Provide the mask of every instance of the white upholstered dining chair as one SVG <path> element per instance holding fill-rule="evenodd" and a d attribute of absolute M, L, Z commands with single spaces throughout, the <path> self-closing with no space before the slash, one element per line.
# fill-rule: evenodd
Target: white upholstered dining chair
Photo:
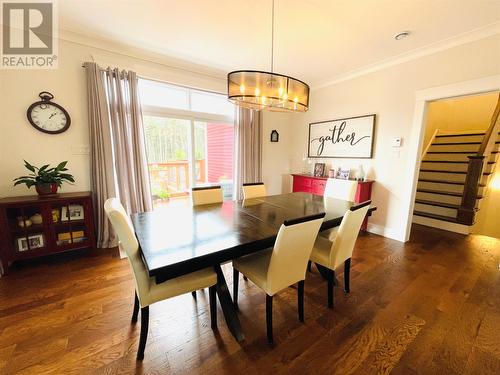
<path fill-rule="evenodd" d="M 266 188 L 263 182 L 259 182 L 255 183 L 244 183 L 242 187 L 243 191 L 243 197 L 244 199 L 248 199 L 262 197 L 266 196 L 267 194 Z"/>
<path fill-rule="evenodd" d="M 217 282 L 217 276 L 214 270 L 208 268 L 193 272 L 167 281 L 160 284 L 156 284 L 155 279 L 149 276 L 146 268 L 142 260 L 137 239 L 130 219 L 126 213 L 123 207 L 117 198 L 110 198 L 105 202 L 104 209 L 118 237 L 121 247 L 126 253 L 133 272 L 135 283 L 135 297 L 134 308 L 132 318 L 132 323 L 137 322 L 139 307 L 141 311 L 141 326 L 140 339 L 137 357 L 138 360 L 143 360 L 148 333 L 149 317 L 149 306 L 156 302 L 204 288 L 209 288 L 209 298 L 212 328 L 216 327 L 216 291 L 215 286 Z"/>
<path fill-rule="evenodd" d="M 221 186 L 209 186 L 207 187 L 196 187 L 192 188 L 192 202 L 193 206 L 196 206 L 209 204 L 222 203 L 223 201 L 223 195 Z"/>
<path fill-rule="evenodd" d="M 324 196 L 339 199 L 345 200 L 353 202 L 355 198 L 357 187 L 357 181 L 328 178 L 327 182 L 325 187 Z"/>
<path fill-rule="evenodd" d="M 331 240 L 321 236 L 317 236 L 311 255 L 310 260 L 318 265 L 318 268 L 323 267 L 326 269 L 328 296 L 328 307 L 333 309 L 333 291 L 335 275 L 335 270 L 344 262 L 344 289 L 346 293 L 350 293 L 350 267 L 353 250 L 362 224 L 370 207 L 371 201 L 367 201 L 353 206 L 345 214 L 340 225 L 335 233 L 335 237 Z"/>
<path fill-rule="evenodd" d="M 238 284 L 240 272 L 249 279 L 266 293 L 266 315 L 267 337 L 269 343 L 273 343 L 272 314 L 272 306 L 273 296 L 280 291 L 298 282 L 298 311 L 299 319 L 302 323 L 304 319 L 303 297 L 304 293 L 304 283 L 307 265 L 314 242 L 326 213 L 322 213 L 297 219 L 286 221 L 281 225 L 273 248 L 233 260 L 233 300 L 235 308 L 238 308 Z"/>
<path fill-rule="evenodd" d="M 324 197 L 326 197 L 354 202 L 358 185 L 357 181 L 339 179 L 329 178 L 328 177 L 324 193 Z M 329 238 L 330 241 L 333 241 L 337 232 L 338 227 L 329 230 L 323 231 L 320 234 L 321 236 Z"/>

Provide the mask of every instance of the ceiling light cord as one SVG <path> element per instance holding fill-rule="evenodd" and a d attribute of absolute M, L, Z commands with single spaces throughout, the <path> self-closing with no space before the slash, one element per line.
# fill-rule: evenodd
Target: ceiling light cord
<path fill-rule="evenodd" d="M 272 21 L 271 40 L 271 73 L 273 73 L 274 57 L 274 20 L 275 4 L 275 0 L 272 0 Z"/>

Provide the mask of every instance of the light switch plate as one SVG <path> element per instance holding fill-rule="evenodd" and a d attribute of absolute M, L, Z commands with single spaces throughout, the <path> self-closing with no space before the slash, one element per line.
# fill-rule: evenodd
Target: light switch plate
<path fill-rule="evenodd" d="M 401 137 L 394 137 L 392 140 L 392 147 L 401 147 L 402 139 Z"/>

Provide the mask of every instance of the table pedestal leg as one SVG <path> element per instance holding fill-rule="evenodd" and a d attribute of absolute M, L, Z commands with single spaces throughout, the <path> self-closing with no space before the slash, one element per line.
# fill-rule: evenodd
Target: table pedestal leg
<path fill-rule="evenodd" d="M 243 333 L 239 319 L 236 311 L 234 307 L 232 299 L 223 273 L 219 264 L 213 268 L 217 274 L 217 282 L 216 289 L 217 293 L 222 309 L 226 322 L 230 331 L 236 339 L 239 342 L 243 341 L 245 337 Z"/>

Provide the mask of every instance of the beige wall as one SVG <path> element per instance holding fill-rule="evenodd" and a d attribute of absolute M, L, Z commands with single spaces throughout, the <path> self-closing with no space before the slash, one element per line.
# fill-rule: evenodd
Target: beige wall
<path fill-rule="evenodd" d="M 307 131 L 309 122 L 375 113 L 377 117 L 373 158 L 368 160 L 360 159 L 324 159 L 330 165 L 357 168 L 361 163 L 369 172 L 369 176 L 375 179 L 373 194 L 374 204 L 378 206 L 378 210 L 370 220 L 370 230 L 400 240 L 404 240 L 407 211 L 408 192 L 412 182 L 414 165 L 409 165 L 411 160 L 408 147 L 415 107 L 415 91 L 495 75 L 500 73 L 500 34 L 477 41 L 462 45 L 382 70 L 312 91 L 310 109 L 306 114 L 296 115 L 293 127 L 293 141 L 290 148 L 291 171 L 300 171 L 302 167 L 299 161 L 307 146 Z M 402 147 L 395 151 L 391 146 L 392 137 L 403 137 Z"/>
<path fill-rule="evenodd" d="M 276 112 L 263 112 L 263 180 L 266 185 L 269 194 L 276 194 L 287 193 L 291 191 L 290 161 L 290 147 L 292 140 L 292 127 L 294 119 L 294 114 Z M 270 142 L 270 134 L 273 129 L 277 130 L 279 134 L 279 142 Z"/>
<path fill-rule="evenodd" d="M 436 129 L 439 129 L 440 133 L 449 133 L 463 131 L 484 131 L 489 127 L 492 115 L 498 100 L 498 92 L 453 99 L 440 100 L 429 103 L 427 110 L 426 128 L 423 146 L 427 146 Z"/>

